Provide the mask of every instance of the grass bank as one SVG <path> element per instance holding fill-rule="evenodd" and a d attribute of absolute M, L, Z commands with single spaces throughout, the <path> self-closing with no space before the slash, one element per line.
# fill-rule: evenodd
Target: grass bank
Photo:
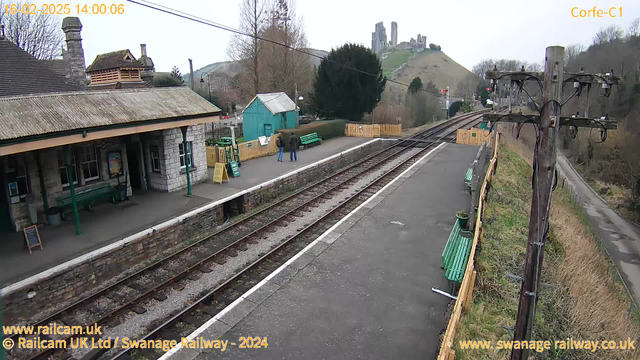
<path fill-rule="evenodd" d="M 542 282 L 553 285 L 542 290 L 538 304 L 533 340 L 563 340 L 571 337 L 577 340 L 616 340 L 638 339 L 639 330 L 637 317 L 630 312 L 631 304 L 612 264 L 604 252 L 600 240 L 591 228 L 585 215 L 572 203 L 566 190 L 559 186 L 554 193 L 551 214 L 551 224 L 545 249 Z M 507 145 L 501 147 L 496 174 L 493 179 L 484 214 L 484 234 L 476 257 L 477 275 L 472 304 L 463 314 L 456 335 L 455 347 L 456 359 L 507 359 L 510 351 L 493 349 L 487 350 L 461 350 L 458 340 L 491 340 L 494 344 L 499 340 L 511 341 L 513 333 L 503 327 L 513 326 L 515 322 L 520 284 L 510 279 L 509 274 L 521 275 L 527 239 L 531 193 L 531 161 L 518 154 L 525 149 Z M 614 351 L 552 350 L 530 354 L 538 359 L 639 359 L 639 351 Z"/>

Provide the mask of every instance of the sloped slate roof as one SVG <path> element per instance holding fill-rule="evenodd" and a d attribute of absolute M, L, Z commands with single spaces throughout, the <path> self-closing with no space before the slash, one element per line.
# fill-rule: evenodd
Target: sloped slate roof
<path fill-rule="evenodd" d="M 8 40 L 0 40 L 0 97 L 42 93 L 71 91 L 84 89 L 81 85 L 77 85 L 69 81 L 66 77 L 55 72 L 50 69 L 47 63 L 40 61 Z"/>
<path fill-rule="evenodd" d="M 103 54 L 98 55 L 91 65 L 86 69 L 86 73 L 92 72 L 120 68 L 124 67 L 129 68 L 144 68 L 144 65 L 139 61 L 135 59 L 128 49 L 126 50 L 121 50 Z M 129 53 L 134 60 L 125 60 L 124 57 Z"/>
<path fill-rule="evenodd" d="M 149 121 L 194 116 L 206 116 L 220 113 L 220 109 L 210 103 L 187 87 L 138 89 L 107 91 L 89 91 L 0 98 L 0 141 L 32 136 L 68 131 Z"/>
<path fill-rule="evenodd" d="M 38 60 L 48 66 L 49 69 L 58 74 L 66 77 L 70 70 L 70 66 L 69 65 L 65 60 L 61 59 L 53 59 L 49 60 Z"/>
<path fill-rule="evenodd" d="M 246 110 L 256 98 L 260 100 L 269 110 L 273 115 L 284 112 L 292 111 L 296 111 L 296 106 L 294 102 L 283 92 L 276 92 L 278 93 L 257 94 L 251 102 L 247 105 Z"/>

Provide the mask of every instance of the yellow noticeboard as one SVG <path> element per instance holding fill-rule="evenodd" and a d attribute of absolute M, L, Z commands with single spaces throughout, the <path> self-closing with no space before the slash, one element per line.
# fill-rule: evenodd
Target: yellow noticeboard
<path fill-rule="evenodd" d="M 216 163 L 215 165 L 213 177 L 213 182 L 222 184 L 224 180 L 229 181 L 229 179 L 226 168 L 225 164 L 221 163 Z"/>

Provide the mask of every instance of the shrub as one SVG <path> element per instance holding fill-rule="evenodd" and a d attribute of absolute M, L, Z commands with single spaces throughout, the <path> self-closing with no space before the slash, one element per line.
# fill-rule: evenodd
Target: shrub
<path fill-rule="evenodd" d="M 285 143 L 285 150 L 289 151 L 289 143 L 290 133 L 292 132 L 299 138 L 304 135 L 310 134 L 315 132 L 324 140 L 335 137 L 344 136 L 345 126 L 345 120 L 330 120 L 328 121 L 315 121 L 311 123 L 302 125 L 295 129 L 281 129 L 276 132 L 283 134 L 283 139 Z"/>

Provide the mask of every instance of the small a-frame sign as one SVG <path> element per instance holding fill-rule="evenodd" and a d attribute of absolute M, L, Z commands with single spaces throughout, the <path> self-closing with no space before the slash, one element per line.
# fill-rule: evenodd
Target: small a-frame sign
<path fill-rule="evenodd" d="M 213 177 L 213 182 L 221 184 L 225 181 L 229 182 L 229 177 L 224 163 L 216 163 L 215 165 Z"/>
<path fill-rule="evenodd" d="M 39 246 L 43 251 L 43 249 L 37 225 L 33 225 L 22 229 L 25 237 L 26 244 L 31 255 L 32 253 L 32 248 Z"/>

